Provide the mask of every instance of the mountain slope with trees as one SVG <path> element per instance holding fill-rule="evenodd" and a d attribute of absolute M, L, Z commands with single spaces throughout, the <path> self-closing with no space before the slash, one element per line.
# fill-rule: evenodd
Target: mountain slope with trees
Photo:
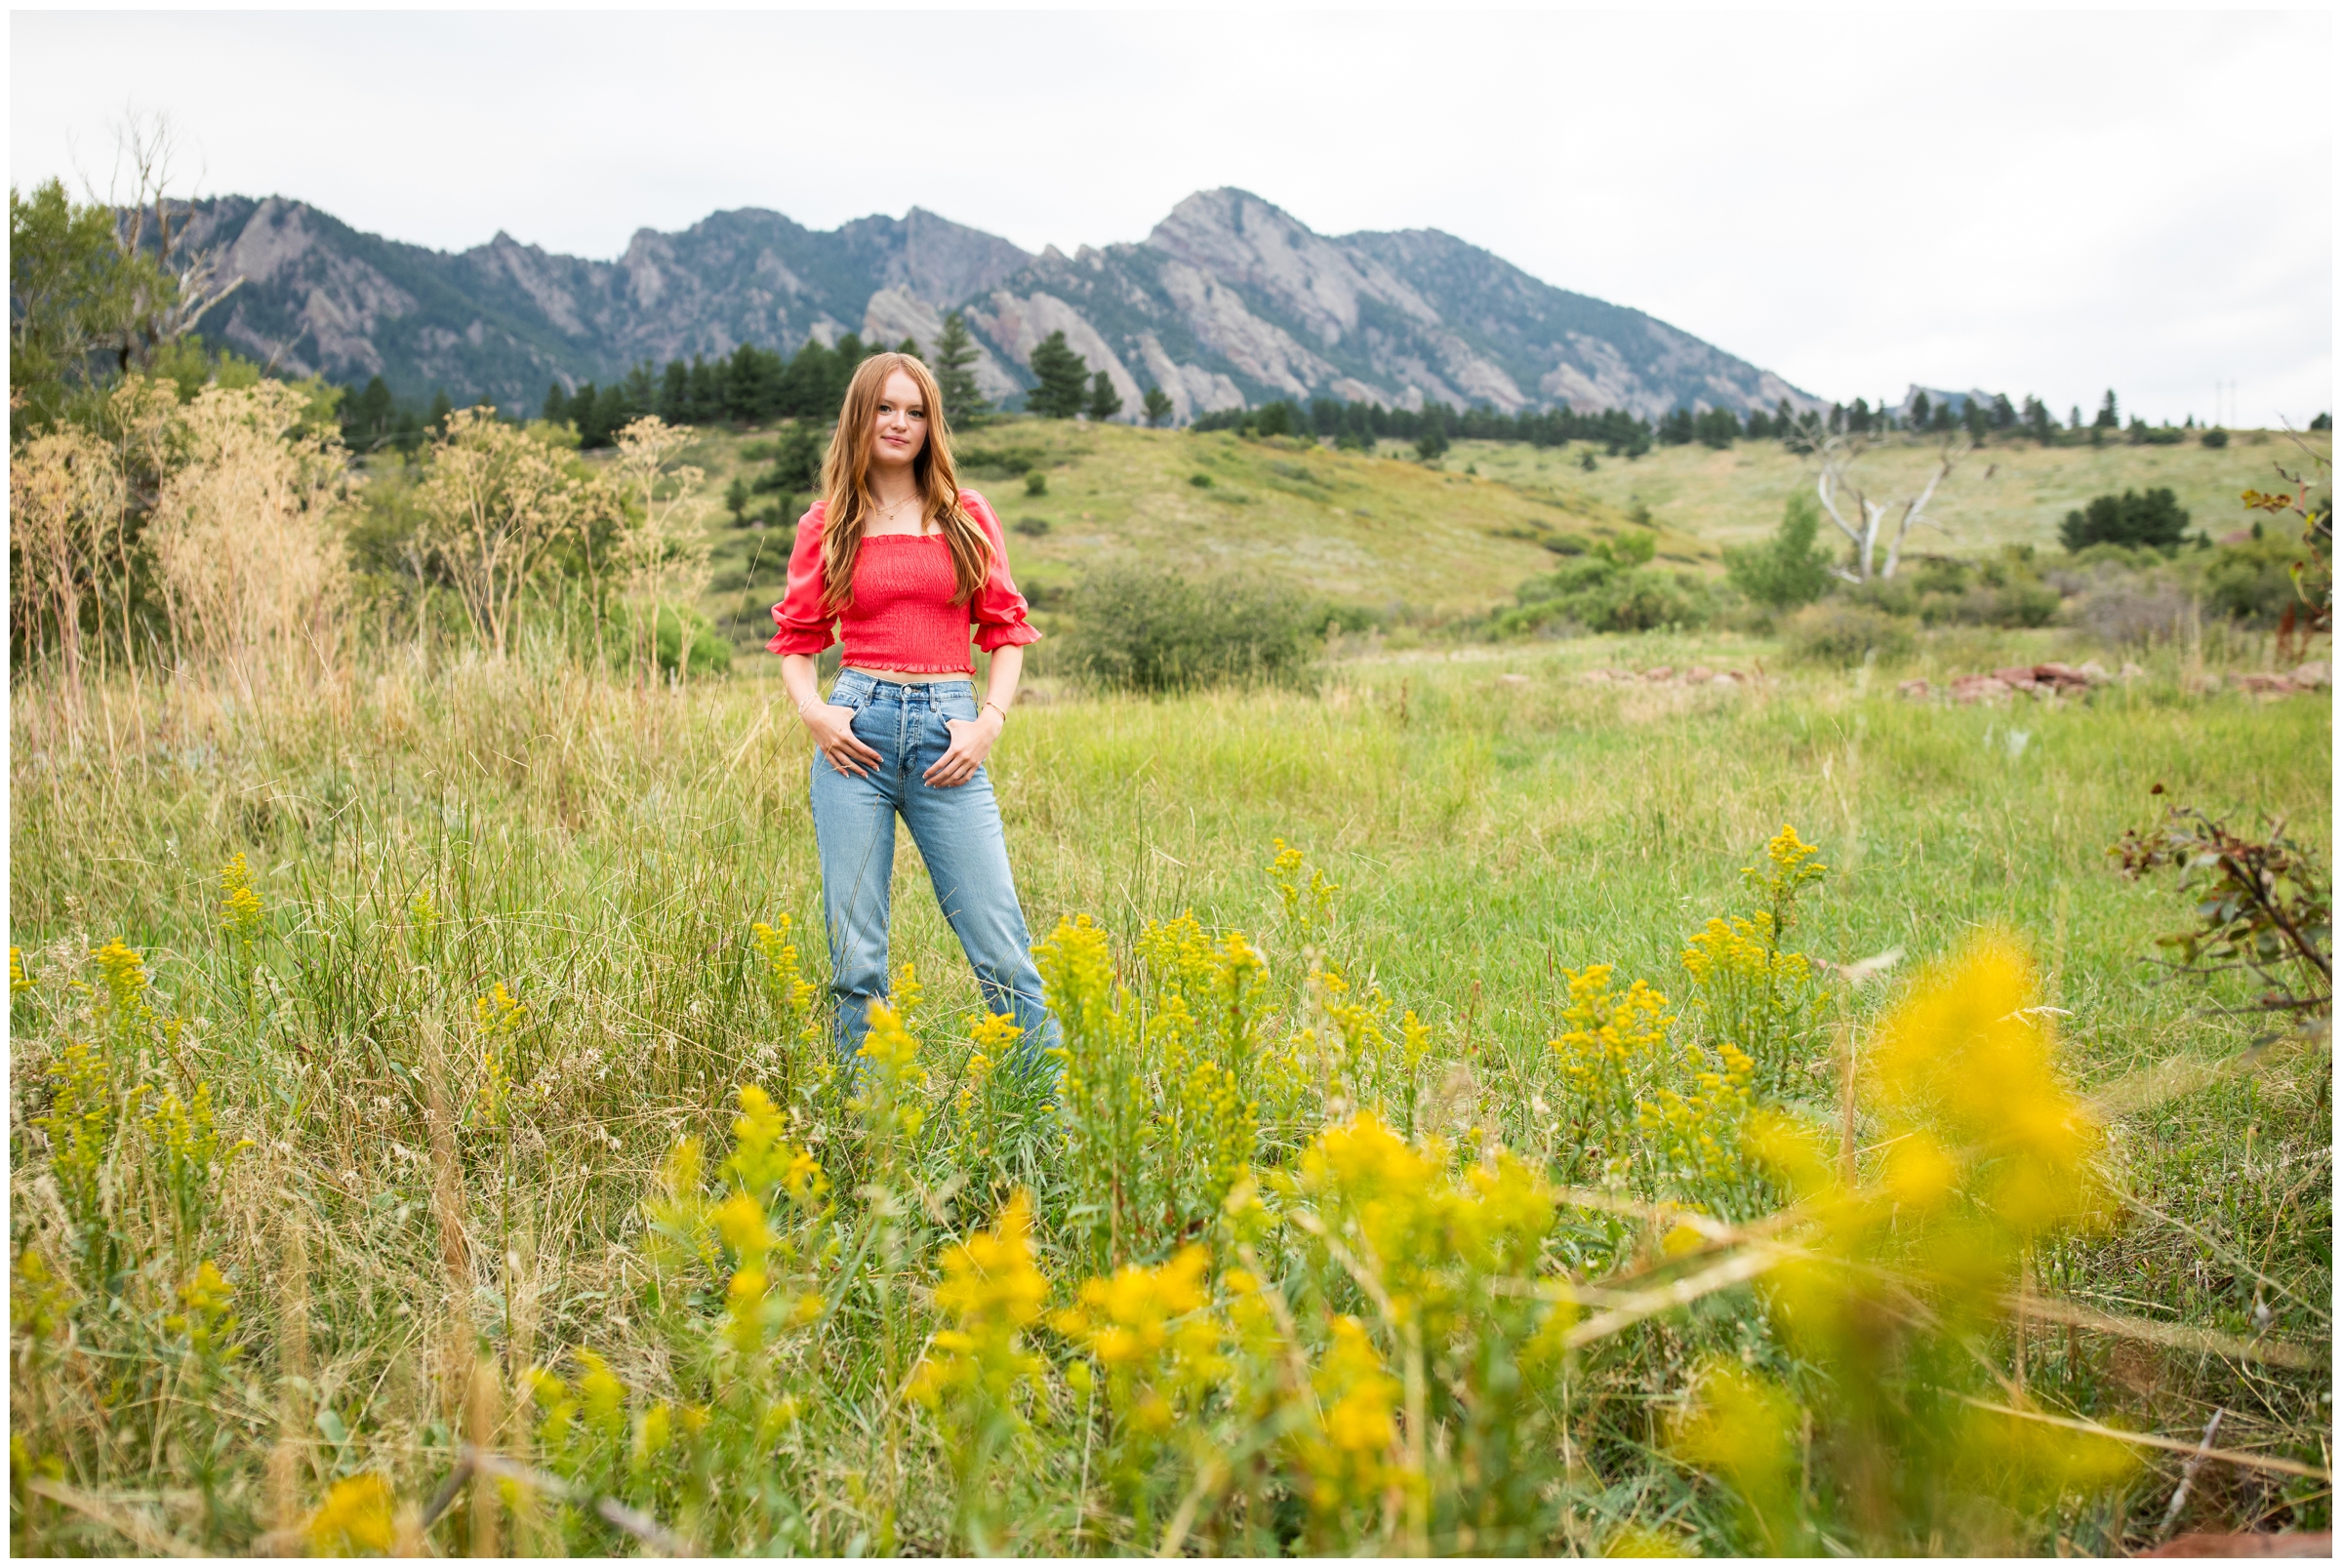
<path fill-rule="evenodd" d="M 610 384 L 638 367 L 729 356 L 745 344 L 789 357 L 808 342 L 911 342 L 931 357 L 952 311 L 963 310 L 976 355 L 967 372 L 983 397 L 1012 404 L 1039 382 L 1030 355 L 1055 334 L 1087 367 L 1086 408 L 1120 403 L 1115 419 L 1159 420 L 1181 424 L 1205 412 L 1317 396 L 1412 408 L 1428 401 L 1514 412 L 1565 404 L 1655 418 L 1678 406 L 1751 411 L 1820 406 L 1781 379 L 1635 310 L 1552 287 L 1483 250 L 1433 229 L 1323 237 L 1258 196 L 1227 188 L 1187 198 L 1143 242 L 1031 256 L 1005 240 L 915 209 L 902 219 L 870 216 L 823 232 L 758 208 L 720 212 L 677 234 L 642 229 L 614 261 L 554 255 L 503 234 L 464 253 L 440 253 L 364 233 L 303 202 L 227 196 L 191 204 L 188 240 L 243 283 L 202 326 L 206 336 L 294 376 L 315 374 L 357 387 L 378 375 L 398 399 L 420 403 L 434 392 L 537 413 L 549 385 Z"/>

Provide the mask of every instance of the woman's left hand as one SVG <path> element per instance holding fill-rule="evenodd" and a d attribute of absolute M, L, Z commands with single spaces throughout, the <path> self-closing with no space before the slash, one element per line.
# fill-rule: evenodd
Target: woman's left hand
<path fill-rule="evenodd" d="M 972 778 L 985 761 L 1004 727 L 1004 722 L 989 704 L 974 721 L 945 720 L 951 741 L 949 749 L 923 775 L 923 782 L 931 787 L 944 788 L 958 786 Z"/>

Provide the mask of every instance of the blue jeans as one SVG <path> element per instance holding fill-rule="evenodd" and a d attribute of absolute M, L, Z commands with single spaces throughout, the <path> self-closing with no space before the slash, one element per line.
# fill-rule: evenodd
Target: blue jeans
<path fill-rule="evenodd" d="M 1015 1065 L 1029 1074 L 1041 1068 L 1060 1035 L 1047 1008 L 1013 879 L 993 787 L 983 768 L 956 787 L 931 787 L 922 777 L 950 744 L 946 720 L 974 721 L 980 713 L 972 680 L 899 685 L 849 669 L 837 679 L 828 702 L 856 709 L 851 730 L 882 759 L 860 777 L 844 774 L 818 751 L 811 761 L 811 805 L 822 870 L 838 1049 L 849 1071 L 860 1054 L 870 1004 L 889 993 L 888 926 L 897 814 L 906 822 L 929 871 L 937 901 L 974 969 L 985 1005 L 992 1014 L 1010 1014 L 1023 1030 Z"/>

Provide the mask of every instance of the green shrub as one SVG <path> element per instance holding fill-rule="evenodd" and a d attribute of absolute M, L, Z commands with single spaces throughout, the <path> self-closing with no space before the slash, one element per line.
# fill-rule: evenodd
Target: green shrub
<path fill-rule="evenodd" d="M 1640 631 L 1666 626 L 1690 627 L 1706 623 L 1715 610 L 1707 585 L 1694 575 L 1649 568 L 1651 536 L 1638 535 L 1597 544 L 1587 554 L 1568 560 L 1551 573 L 1527 580 L 1515 590 L 1519 605 L 1499 612 L 1491 624 L 1501 636 L 1572 626 L 1591 631 Z"/>
<path fill-rule="evenodd" d="M 1656 538 L 1650 535 L 1627 535 L 1615 538 L 1595 545 L 1591 553 L 1624 568 L 1634 568 L 1649 565 L 1656 553 Z"/>
<path fill-rule="evenodd" d="M 1282 586 L 1243 576 L 1190 577 L 1158 564 L 1097 569 L 1085 578 L 1071 599 L 1076 627 L 1068 640 L 1067 658 L 1082 680 L 1107 689 L 1165 693 L 1234 682 L 1293 683 L 1303 677 L 1319 647 L 1316 633 L 1325 623 L 1324 615 Z"/>
<path fill-rule="evenodd" d="M 1029 470 L 1024 477 L 1026 495 L 1030 497 L 1039 497 L 1047 494 L 1047 476 L 1038 466 Z"/>
<path fill-rule="evenodd" d="M 2201 444 L 2205 448 L 2217 450 L 2225 448 L 2229 443 L 2229 433 L 2223 428 L 2211 427 L 2204 429 L 2200 438 Z"/>
<path fill-rule="evenodd" d="M 1051 529 L 1051 524 L 1047 519 L 1035 516 L 1021 517 L 1013 526 L 1015 531 L 1022 536 L 1038 538 L 1047 535 Z"/>
<path fill-rule="evenodd" d="M 1045 455 L 1038 446 L 1013 445 L 996 449 L 967 448 L 955 452 L 956 466 L 963 478 L 1018 478 L 1043 463 Z"/>
<path fill-rule="evenodd" d="M 1898 588 L 1878 590 L 1866 584 L 1860 599 L 1891 614 L 1916 615 L 1927 625 L 1972 625 L 2010 628 L 2047 626 L 2055 618 L 2062 603 L 2060 591 L 2042 579 L 2030 546 L 2007 546 L 1996 555 L 1976 562 L 1932 556 L 1915 561 Z M 2122 546 L 2091 546 L 2127 555 Z"/>
<path fill-rule="evenodd" d="M 2201 563 L 2201 591 L 2206 615 L 2263 627 L 2277 623 L 2286 605 L 2298 602 L 2289 567 L 2304 555 L 2297 538 L 2281 535 L 2220 546 L 2198 557 Z"/>
<path fill-rule="evenodd" d="M 1201 489 L 1207 489 L 1212 487 L 1214 481 L 1211 475 L 1200 472 L 1192 473 L 1189 482 L 1193 487 Z"/>
<path fill-rule="evenodd" d="M 603 623 L 604 658 L 612 667 L 627 668 L 649 655 L 661 672 L 670 674 L 680 671 L 689 679 L 729 673 L 734 653 L 730 644 L 718 635 L 710 622 L 697 611 L 665 602 L 656 607 L 655 619 L 639 606 L 621 606 Z"/>
<path fill-rule="evenodd" d="M 1846 599 L 1811 604 L 1792 617 L 1785 629 L 1792 654 L 1807 662 L 1851 667 L 1873 657 L 1886 662 L 1908 657 L 1916 644 L 1911 621 L 1870 605 Z"/>
<path fill-rule="evenodd" d="M 1320 605 L 1310 615 L 1310 624 L 1349 633 L 1362 632 L 1385 624 L 1390 617 L 1362 606 L 1328 602 Z"/>
<path fill-rule="evenodd" d="M 1817 501 L 1801 491 L 1791 498 L 1774 537 L 1765 544 L 1725 548 L 1723 552 L 1727 578 L 1750 600 L 1778 611 L 1792 610 L 1820 598 L 1831 583 L 1829 554 L 1815 544 L 1821 517 Z"/>

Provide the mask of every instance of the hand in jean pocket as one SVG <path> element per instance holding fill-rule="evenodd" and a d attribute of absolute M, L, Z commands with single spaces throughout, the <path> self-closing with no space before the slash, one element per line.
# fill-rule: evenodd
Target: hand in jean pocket
<path fill-rule="evenodd" d="M 950 741 L 944 754 L 921 777 L 929 787 L 953 788 L 972 779 L 984 763 L 1004 726 L 995 708 L 987 705 L 972 719 L 943 718 Z"/>
<path fill-rule="evenodd" d="M 834 704 L 808 704 L 802 716 L 817 747 L 838 772 L 852 776 L 860 776 L 868 769 L 880 766 L 883 760 L 878 752 L 855 735 L 852 726 L 860 711 L 857 707 Z"/>

